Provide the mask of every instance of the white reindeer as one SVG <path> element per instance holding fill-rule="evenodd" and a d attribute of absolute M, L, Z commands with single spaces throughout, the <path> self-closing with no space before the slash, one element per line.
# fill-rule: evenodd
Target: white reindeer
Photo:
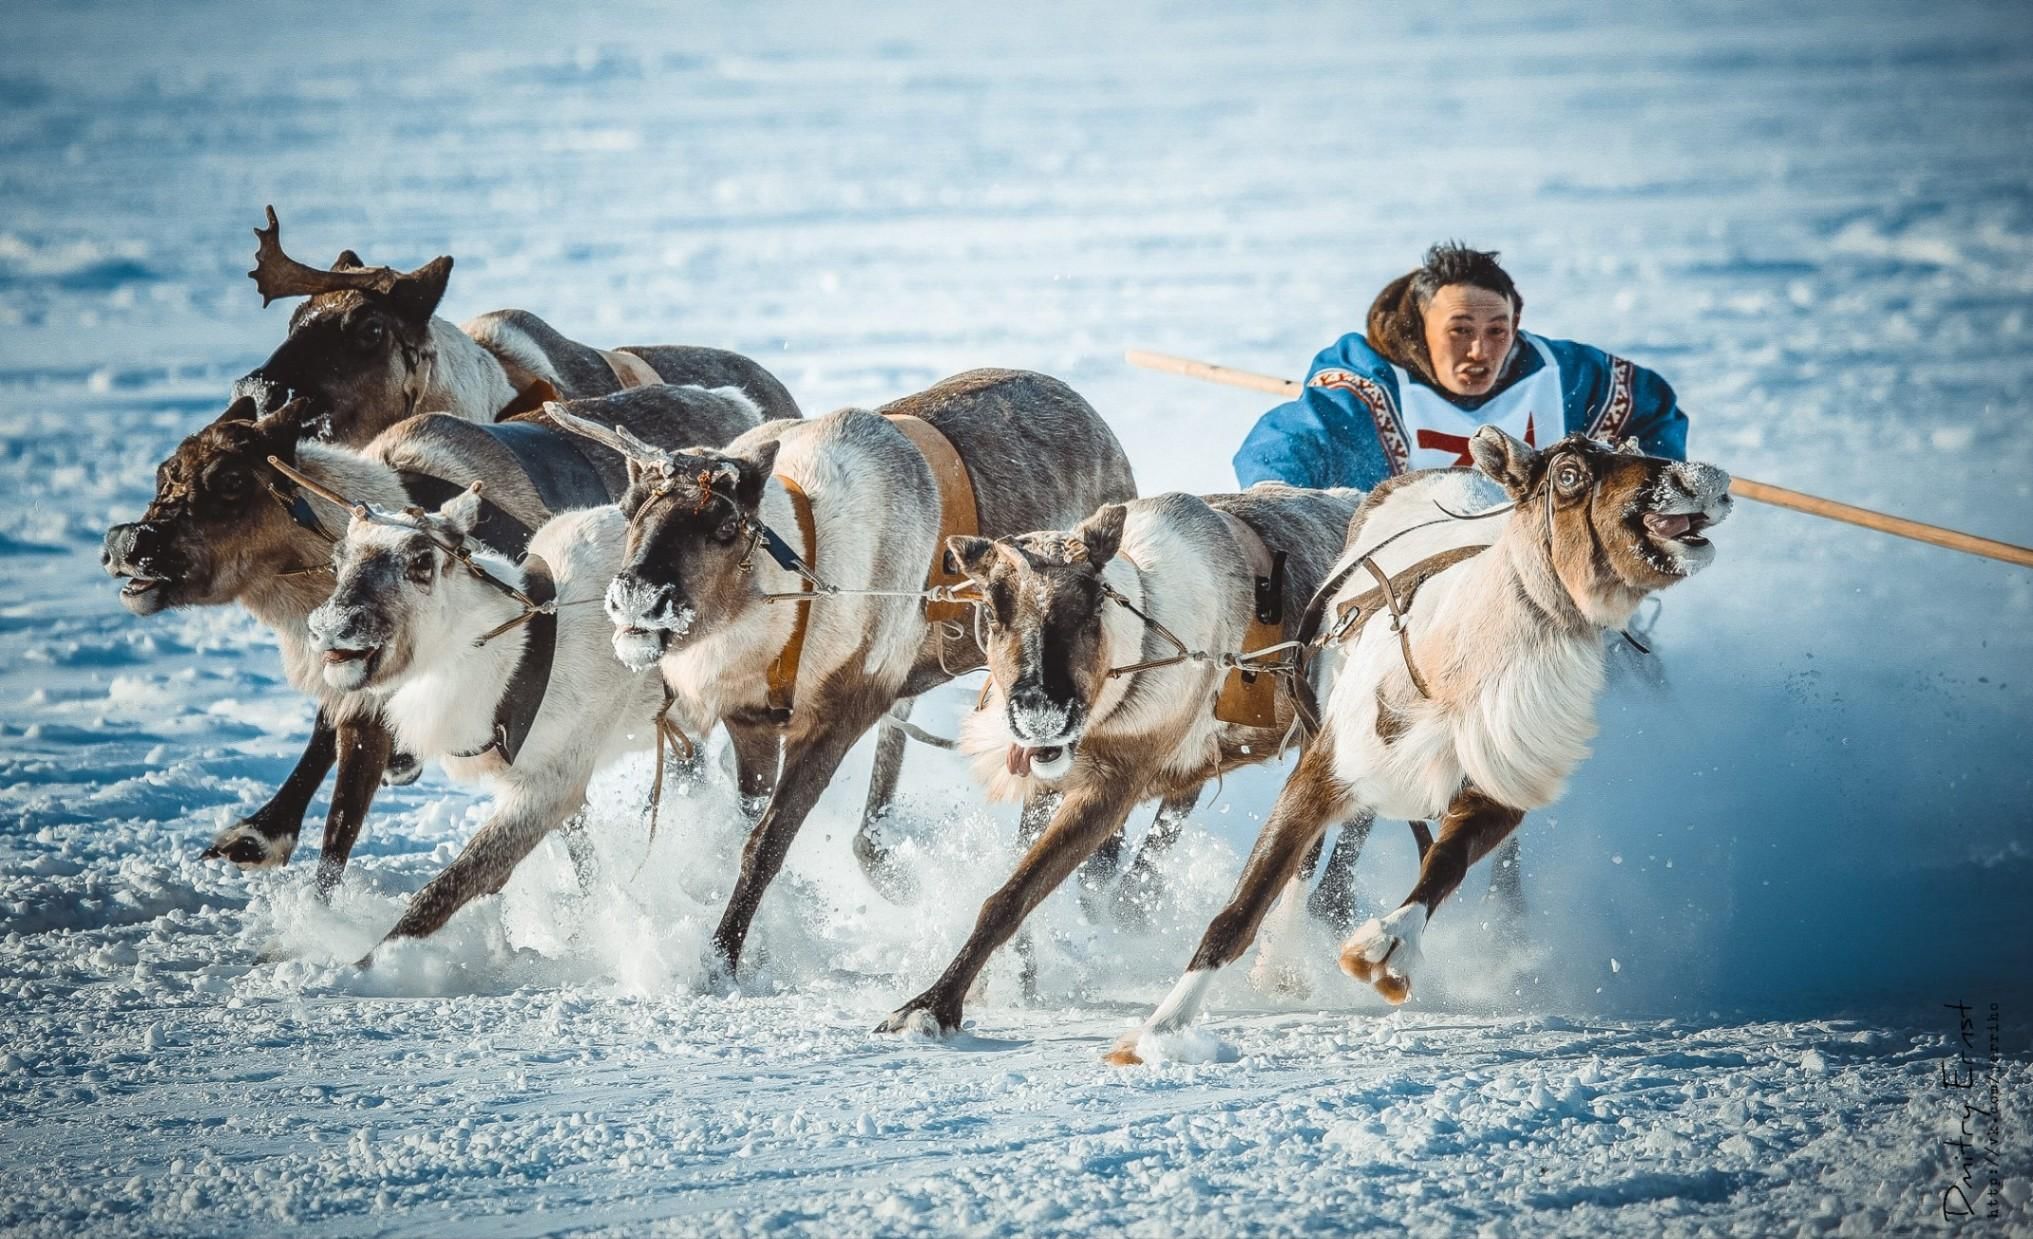
<path fill-rule="evenodd" d="M 310 615 L 309 630 L 329 685 L 344 692 L 374 694 L 396 741 L 425 760 L 436 759 L 456 781 L 488 783 L 497 791 L 493 813 L 456 859 L 418 893 L 388 937 L 426 937 L 471 899 L 500 890 L 514 868 L 546 835 L 580 811 L 594 771 L 618 756 L 656 744 L 666 699 L 655 671 L 633 671 L 615 661 L 599 600 L 621 562 L 628 524 L 613 505 L 566 513 L 541 527 L 518 564 L 468 537 L 480 515 L 483 489 L 478 484 L 434 513 L 356 510 L 336 551 L 337 582 L 329 599 Z"/>
<path fill-rule="evenodd" d="M 1509 836 L 1526 812 L 1556 801 L 1595 732 L 1594 706 L 1604 679 L 1603 633 L 1623 625 L 1644 597 L 1702 569 L 1714 556 L 1704 532 L 1730 511 L 1729 476 L 1713 466 L 1655 459 L 1572 436 L 1540 452 L 1489 426 L 1470 440 L 1476 467 L 1503 487 L 1514 504 L 1493 544 L 1482 521 L 1452 519 L 1475 501 L 1474 475 L 1452 470 L 1412 475 L 1373 492 L 1351 523 L 1348 547 L 1315 613 L 1346 654 L 1324 711 L 1322 731 L 1304 753 L 1271 810 L 1229 904 L 1212 920 L 1182 980 L 1145 1023 L 1121 1037 L 1107 1058 L 1118 1065 L 1139 1063 L 1143 1037 L 1180 1029 L 1196 1018 L 1216 972 L 1244 952 L 1281 889 L 1294 901 L 1302 896 L 1291 880 L 1301 857 L 1329 822 L 1365 813 L 1411 820 L 1442 818 L 1412 891 L 1397 909 L 1360 927 L 1340 951 L 1341 968 L 1396 1004 L 1410 996 L 1424 925 L 1473 864 Z"/>

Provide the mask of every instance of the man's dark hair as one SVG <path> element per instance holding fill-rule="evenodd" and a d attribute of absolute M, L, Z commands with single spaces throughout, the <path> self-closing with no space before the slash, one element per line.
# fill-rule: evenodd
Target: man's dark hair
<path fill-rule="evenodd" d="M 1506 297 L 1511 301 L 1515 314 L 1522 311 L 1522 299 L 1511 277 L 1499 264 L 1497 251 L 1477 251 L 1458 241 L 1448 241 L 1433 246 L 1426 252 L 1422 265 L 1413 274 L 1411 287 L 1422 313 L 1442 287 L 1452 284 L 1461 284 L 1483 289 Z"/>

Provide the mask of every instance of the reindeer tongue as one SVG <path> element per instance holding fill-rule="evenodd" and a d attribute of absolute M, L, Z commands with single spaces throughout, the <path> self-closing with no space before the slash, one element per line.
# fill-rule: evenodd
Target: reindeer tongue
<path fill-rule="evenodd" d="M 1008 773 L 1020 777 L 1028 777 L 1031 770 L 1031 760 L 1035 750 L 1016 744 L 1010 744 L 1006 754 L 1006 768 Z"/>
<path fill-rule="evenodd" d="M 1692 526 L 1692 514 L 1663 515 L 1654 513 L 1646 515 L 1644 519 L 1648 530 L 1654 535 L 1669 539 L 1678 538 Z"/>

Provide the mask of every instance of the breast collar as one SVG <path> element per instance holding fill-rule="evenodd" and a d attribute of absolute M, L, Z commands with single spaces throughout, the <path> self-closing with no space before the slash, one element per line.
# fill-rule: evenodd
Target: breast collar
<path fill-rule="evenodd" d="M 512 767 L 545 701 L 556 648 L 557 618 L 555 611 L 540 611 L 523 623 L 524 643 L 508 685 L 496 705 L 488 743 L 475 750 L 453 754 L 462 758 L 480 757 L 491 752 L 499 754 L 504 762 Z M 539 606 L 556 599 L 556 581 L 546 561 L 532 553 L 523 560 L 524 579 L 523 592 Z"/>

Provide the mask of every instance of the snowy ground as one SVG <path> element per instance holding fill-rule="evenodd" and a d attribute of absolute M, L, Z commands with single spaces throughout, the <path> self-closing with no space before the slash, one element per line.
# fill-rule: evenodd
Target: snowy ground
<path fill-rule="evenodd" d="M 1428 947 L 1443 984 L 1392 1014 L 1318 965 L 1311 997 L 1277 1002 L 1228 977 L 1190 1061 L 1112 1072 L 1099 1052 L 1162 992 L 1232 879 L 1278 774 L 1236 776 L 1195 816 L 1153 932 L 1090 923 L 1071 894 L 1042 908 L 1044 1005 L 1026 1009 L 999 972 L 967 1035 L 945 1045 L 874 1037 L 866 1029 L 938 971 L 1006 862 L 1011 833 L 943 754 L 913 752 L 907 818 L 927 898 L 891 907 L 863 883 L 845 851 L 867 761 L 860 754 L 810 823 L 758 924 L 756 971 L 731 998 L 702 993 L 699 953 L 729 883 L 738 833 L 722 788 L 671 803 L 649 856 L 637 816 L 648 763 L 616 769 L 595 787 L 601 875 L 582 892 L 555 845 L 444 933 L 362 976 L 347 966 L 474 826 L 484 805 L 435 776 L 384 797 L 337 900 L 310 897 L 307 862 L 254 878 L 194 861 L 204 840 L 281 778 L 306 723 L 259 628 L 233 612 L 130 618 L 95 565 L 100 532 L 143 507 L 154 464 L 282 333 L 244 278 L 261 204 L 277 203 L 295 251 L 406 265 L 453 252 L 452 318 L 520 304 L 589 343 L 685 341 L 741 348 L 773 367 L 810 411 L 886 398 L 973 364 L 1028 365 L 1069 379 L 1117 426 L 1148 492 L 1229 485 L 1226 457 L 1263 400 L 1125 369 L 1119 350 L 1144 345 L 1293 374 L 1430 241 L 1453 234 L 1505 250 L 1537 330 L 1591 340 L 1666 371 L 1694 415 L 1694 451 L 1746 475 L 2033 543 L 2033 24 L 2022 5 L 1835 6 L 1823 14 L 1701 4 L 1607 17 L 1580 3 L 1439 12 L 1128 3 L 966 19 L 940 4 L 846 16 L 848 6 L 502 10 L 409 5 L 397 30 L 338 5 L 14 6 L 0 53 L 0 1157 L 0 1228 L 23 1233 L 565 1233 L 591 1229 L 1208 1233 L 1266 1231 L 1882 1233 L 1937 1229 L 1961 1170 L 1954 1003 L 1999 1004 L 2004 1031 L 2003 1217 L 1970 1227 L 2033 1234 L 2025 1058 L 2033 999 L 2033 574 L 1741 504 L 1713 571 L 1669 596 L 1657 632 L 1669 683 L 1614 691 L 1595 759 L 1525 835 L 1531 918 L 1523 943 L 1496 942 L 1471 899 L 1444 911 Z M 1368 907 L 1403 893 L 1410 841 L 1381 827 L 1361 872 Z M 967 687 L 925 711 L 949 725 Z"/>

